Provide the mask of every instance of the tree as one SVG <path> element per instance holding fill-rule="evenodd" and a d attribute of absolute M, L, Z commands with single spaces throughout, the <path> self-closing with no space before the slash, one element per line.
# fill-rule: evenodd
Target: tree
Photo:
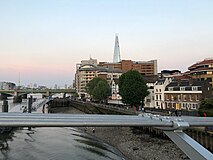
<path fill-rule="evenodd" d="M 98 77 L 96 77 L 92 79 L 86 86 L 86 90 L 90 95 L 93 99 L 99 102 L 103 101 L 101 100 L 106 100 L 111 94 L 111 89 L 109 85 L 106 80 L 103 79 Z"/>
<path fill-rule="evenodd" d="M 102 80 L 101 82 L 100 80 L 94 89 L 93 92 L 93 98 L 98 101 L 101 102 L 99 101 L 105 100 L 111 95 L 111 91 L 110 87 L 107 82 L 106 82 Z"/>
<path fill-rule="evenodd" d="M 200 109 L 213 109 L 213 98 L 210 98 L 206 99 L 201 101 Z"/>
<path fill-rule="evenodd" d="M 213 98 L 208 98 L 203 100 L 202 99 L 198 113 L 202 116 L 203 116 L 205 112 L 207 115 L 208 116 L 213 116 Z"/>
<path fill-rule="evenodd" d="M 97 85 L 99 81 L 104 80 L 99 77 L 96 77 L 94 78 L 90 81 L 89 82 L 88 84 L 87 82 L 86 89 L 85 87 L 87 93 L 90 95 L 93 95 L 93 91 L 96 86 Z"/>
<path fill-rule="evenodd" d="M 128 104 L 132 106 L 136 106 L 137 110 L 140 104 L 142 104 L 143 106 L 144 99 L 149 93 L 148 88 L 145 81 L 144 81 L 143 77 L 139 72 L 134 70 L 131 70 L 127 72 L 121 75 L 121 76 L 119 79 L 119 93 L 122 97 L 122 102 Z"/>

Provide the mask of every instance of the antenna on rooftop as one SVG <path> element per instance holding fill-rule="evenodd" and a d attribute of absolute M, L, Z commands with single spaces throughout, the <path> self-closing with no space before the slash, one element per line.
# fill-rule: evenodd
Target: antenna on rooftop
<path fill-rule="evenodd" d="M 18 86 L 20 86 L 20 73 L 19 71 L 18 80 Z"/>

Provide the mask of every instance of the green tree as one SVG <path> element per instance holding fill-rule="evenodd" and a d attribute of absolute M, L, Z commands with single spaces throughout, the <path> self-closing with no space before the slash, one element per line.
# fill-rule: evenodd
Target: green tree
<path fill-rule="evenodd" d="M 87 83 L 86 87 L 86 91 L 91 97 L 93 95 L 93 91 L 96 86 L 97 85 L 99 81 L 104 80 L 99 77 L 96 77 L 94 78 L 90 81 L 88 82 L 90 83 Z"/>
<path fill-rule="evenodd" d="M 100 102 L 100 101 L 104 100 L 106 101 L 108 97 L 109 96 L 111 95 L 111 91 L 110 87 L 107 82 L 102 80 L 101 82 L 100 80 L 94 89 L 93 92 L 93 98 L 98 101 Z"/>
<path fill-rule="evenodd" d="M 143 106 L 144 99 L 149 93 L 148 88 L 145 81 L 144 81 L 143 77 L 139 72 L 134 70 L 131 70 L 127 72 L 121 75 L 121 76 L 119 79 L 119 93 L 122 97 L 122 102 L 128 104 L 132 106 L 136 106 L 137 110 L 139 106 L 142 103 Z"/>
<path fill-rule="evenodd" d="M 77 92 L 73 92 L 75 93 L 72 93 L 72 96 L 76 98 L 76 97 L 80 97 L 79 96 Z"/>
<path fill-rule="evenodd" d="M 104 100 L 107 100 L 108 96 L 112 95 L 111 94 L 111 89 L 109 85 L 106 80 L 103 79 L 98 77 L 93 78 L 86 86 L 86 90 L 88 94 L 89 93 L 92 98 L 97 101 L 100 102 Z"/>
<path fill-rule="evenodd" d="M 209 99 L 202 100 L 200 106 L 199 111 L 198 111 L 201 116 L 203 116 L 204 112 L 208 115 L 206 116 L 213 116 L 213 98 L 207 98 Z"/>

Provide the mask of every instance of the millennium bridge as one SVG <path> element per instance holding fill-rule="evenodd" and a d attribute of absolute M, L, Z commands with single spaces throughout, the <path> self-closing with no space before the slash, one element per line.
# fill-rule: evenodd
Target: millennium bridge
<path fill-rule="evenodd" d="M 115 127 L 119 126 L 122 127 L 127 127 L 144 126 L 155 127 L 162 130 L 190 159 L 195 160 L 195 159 L 202 160 L 213 160 L 213 154 L 189 136 L 183 132 L 183 130 L 192 127 L 202 127 L 213 126 L 213 117 L 186 117 L 182 116 L 181 118 L 177 117 L 167 117 L 155 115 L 144 113 L 137 115 L 107 115 L 69 114 L 52 114 L 30 113 L 0 113 L 0 127 L 92 127 Z"/>
<path fill-rule="evenodd" d="M 87 114 L 51 114 L 31 113 L 32 104 L 32 96 L 30 96 L 28 104 L 28 113 L 8 112 L 8 105 L 5 100 L 2 107 L 3 112 L 0 115 L 0 127 L 138 127 L 143 126 L 148 127 L 152 127 L 160 129 L 192 160 L 213 160 L 213 154 L 189 136 L 183 132 L 186 129 L 192 127 L 206 127 L 213 126 L 213 117 L 201 117 L 183 116 L 179 117 L 155 115 L 150 113 L 141 113 L 137 115 L 109 115 Z M 46 103 L 50 100 L 46 99 L 44 103 Z M 41 103 L 43 104 L 43 100 Z"/>

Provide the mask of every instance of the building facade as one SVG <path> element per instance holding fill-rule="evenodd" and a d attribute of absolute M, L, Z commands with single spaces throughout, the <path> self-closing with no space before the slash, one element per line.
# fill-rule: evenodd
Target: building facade
<path fill-rule="evenodd" d="M 112 87 L 111 85 L 114 85 L 114 82 L 112 81 L 116 81 L 122 75 L 122 71 L 111 68 L 105 68 L 98 66 L 94 64 L 84 63 L 80 63 L 82 64 L 78 64 L 77 67 L 75 77 L 75 85 L 76 91 L 79 95 L 81 97 L 87 97 L 88 95 L 86 92 L 85 88 L 87 84 L 90 81 L 94 78 L 97 77 L 107 80 L 108 84 Z M 118 92 L 118 88 L 116 87 L 117 88 L 113 88 L 113 94 L 117 96 L 116 97 L 119 97 Z M 114 97 L 116 96 L 112 96 Z"/>
<path fill-rule="evenodd" d="M 173 78 L 174 77 L 168 77 L 166 78 L 167 77 L 160 79 L 155 83 L 154 88 L 154 107 L 156 108 L 163 109 L 167 108 L 165 107 L 165 103 L 164 99 L 165 101 L 164 95 L 165 89 L 168 84 L 171 83 L 171 82 Z"/>
<path fill-rule="evenodd" d="M 204 61 L 198 62 L 194 64 L 189 67 L 188 68 L 189 71 L 186 73 L 192 76 L 192 78 L 197 79 L 199 81 L 208 81 L 211 85 L 212 87 L 213 85 L 213 58 L 210 58 L 206 59 L 202 60 Z"/>
<path fill-rule="evenodd" d="M 0 82 L 0 89 L 3 90 L 12 90 L 16 89 L 16 84 L 11 82 Z"/>
<path fill-rule="evenodd" d="M 154 108 L 155 104 L 154 103 L 154 96 L 155 98 L 154 92 L 154 88 L 155 84 L 158 79 L 158 76 L 152 75 L 154 76 L 144 76 L 144 81 L 145 79 L 146 84 L 148 87 L 149 95 L 145 97 L 144 102 L 144 107 L 147 108 Z"/>
<path fill-rule="evenodd" d="M 106 68 L 112 68 L 122 70 L 123 73 L 124 71 L 124 73 L 130 70 L 136 70 L 143 75 L 148 75 L 146 76 L 153 75 L 157 75 L 157 60 L 143 61 L 139 61 L 125 60 L 121 60 L 121 62 L 116 63 L 100 62 L 98 65 L 98 66 Z"/>
<path fill-rule="evenodd" d="M 166 86 L 164 94 L 165 94 L 165 108 L 168 109 L 172 109 L 181 110 L 179 109 L 188 110 L 195 110 L 199 109 L 201 100 L 207 98 L 211 97 L 211 87 L 209 83 L 207 82 L 202 82 L 195 80 L 190 79 L 188 80 L 175 80 Z"/>
<path fill-rule="evenodd" d="M 120 48 L 119 43 L 118 36 L 116 33 L 115 41 L 114 52 L 113 59 L 113 63 L 116 63 L 121 61 L 120 52 Z"/>

